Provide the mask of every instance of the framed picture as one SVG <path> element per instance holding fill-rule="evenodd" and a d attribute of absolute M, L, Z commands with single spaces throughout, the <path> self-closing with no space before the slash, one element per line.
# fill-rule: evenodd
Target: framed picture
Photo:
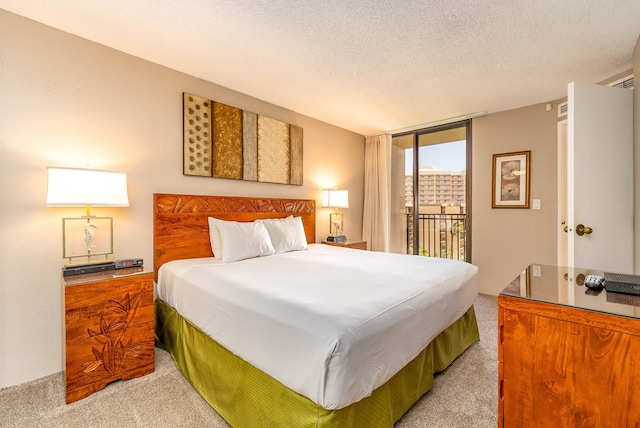
<path fill-rule="evenodd" d="M 492 191 L 492 208 L 529 208 L 530 170 L 530 151 L 497 154 L 493 154 Z"/>

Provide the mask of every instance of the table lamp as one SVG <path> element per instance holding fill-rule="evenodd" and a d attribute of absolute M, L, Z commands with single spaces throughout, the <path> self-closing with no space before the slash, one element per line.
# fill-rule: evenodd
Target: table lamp
<path fill-rule="evenodd" d="M 322 191 L 322 207 L 331 208 L 335 208 L 335 212 L 330 214 L 330 234 L 327 238 L 327 241 L 332 242 L 339 242 L 343 243 L 347 241 L 343 231 L 343 213 L 338 210 L 341 208 L 348 208 L 348 190 L 326 189 Z"/>
<path fill-rule="evenodd" d="M 71 264 L 74 258 L 86 258 L 85 264 L 95 262 L 95 257 L 100 257 L 107 261 L 109 255 L 113 253 L 113 217 L 97 217 L 91 214 L 91 206 L 112 207 L 122 207 L 129 206 L 127 188 L 126 173 L 87 169 L 47 167 L 47 193 L 45 205 L 67 207 L 82 206 L 86 207 L 86 214 L 78 218 L 63 218 L 63 256 Z"/>

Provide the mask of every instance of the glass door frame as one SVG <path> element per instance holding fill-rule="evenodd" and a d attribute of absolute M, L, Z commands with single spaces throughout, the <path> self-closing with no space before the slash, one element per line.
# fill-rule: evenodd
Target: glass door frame
<path fill-rule="evenodd" d="M 413 212 L 412 220 L 413 234 L 413 242 L 418 242 L 419 238 L 419 216 L 418 214 L 420 201 L 419 182 L 419 136 L 457 128 L 465 127 L 466 143 L 465 205 L 465 213 L 466 217 L 465 226 L 465 261 L 471 262 L 472 234 L 472 206 L 471 204 L 472 196 L 472 119 L 464 120 L 422 129 L 395 134 L 391 137 L 399 137 L 408 135 L 412 135 L 413 139 Z M 419 245 L 413 245 L 413 255 L 419 255 Z"/>

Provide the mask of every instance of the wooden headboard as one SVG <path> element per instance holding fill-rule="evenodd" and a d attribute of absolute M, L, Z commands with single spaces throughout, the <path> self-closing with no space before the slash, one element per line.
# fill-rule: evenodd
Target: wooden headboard
<path fill-rule="evenodd" d="M 169 194 L 154 194 L 154 272 L 156 280 L 159 267 L 169 261 L 189 258 L 212 257 L 209 235 L 208 216 L 224 220 L 247 221 L 269 218 L 283 218 L 291 215 L 301 216 L 308 243 L 315 243 L 316 229 L 315 200 L 299 199 L 285 199 Z"/>

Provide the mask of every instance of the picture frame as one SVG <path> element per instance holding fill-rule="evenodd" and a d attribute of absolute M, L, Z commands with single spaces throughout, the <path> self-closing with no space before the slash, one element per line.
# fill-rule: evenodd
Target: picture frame
<path fill-rule="evenodd" d="M 498 154 L 493 154 L 492 181 L 492 208 L 519 208 L 528 209 L 530 197 L 530 151 L 515 152 Z"/>

